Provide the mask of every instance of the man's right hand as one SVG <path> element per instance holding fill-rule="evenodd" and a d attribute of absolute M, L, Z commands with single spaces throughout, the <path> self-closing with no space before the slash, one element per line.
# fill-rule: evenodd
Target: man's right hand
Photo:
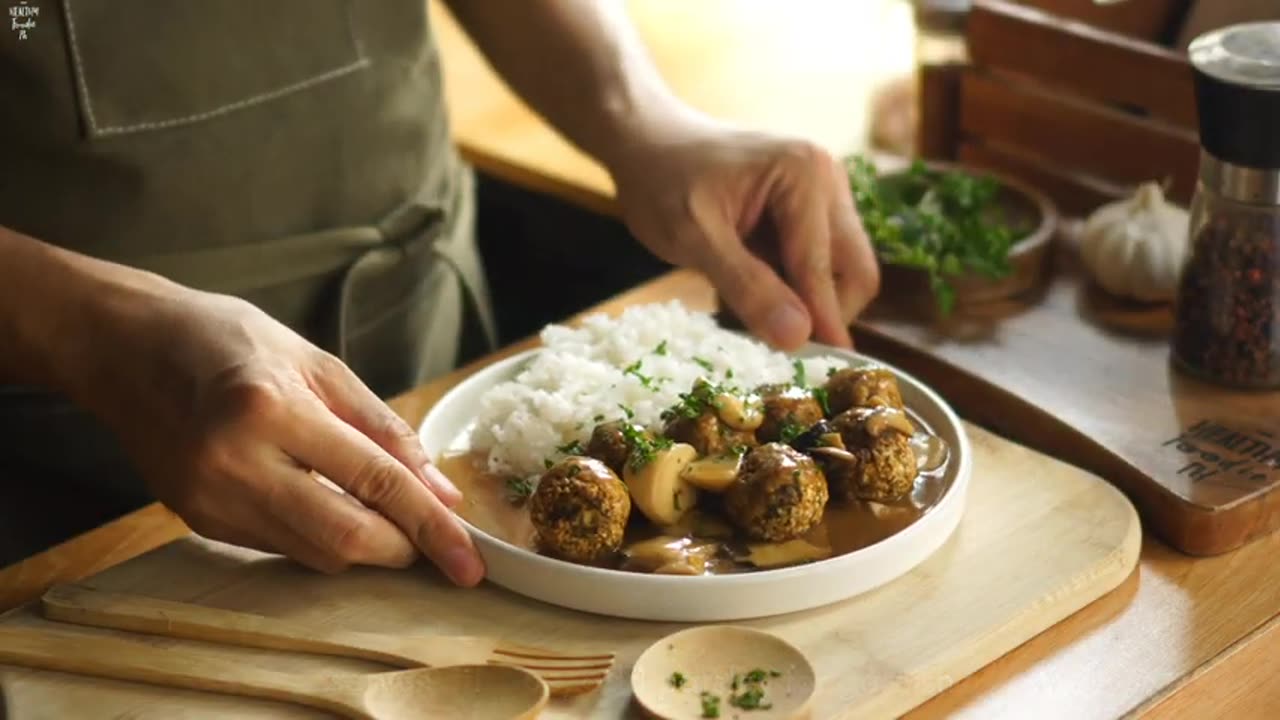
<path fill-rule="evenodd" d="M 250 304 L 235 298 L 196 291 L 139 273 L 138 277 L 97 297 L 93 337 L 98 350 L 74 393 L 110 425 L 156 496 L 203 536 L 285 555 L 322 572 L 336 572 L 357 564 L 404 567 L 424 553 L 458 585 L 473 586 L 481 580 L 485 569 L 468 535 L 448 508 L 462 498 L 457 489 L 431 464 L 413 431 L 343 364 Z M 346 496 L 322 484 L 310 474 L 315 471 L 346 491 Z"/>

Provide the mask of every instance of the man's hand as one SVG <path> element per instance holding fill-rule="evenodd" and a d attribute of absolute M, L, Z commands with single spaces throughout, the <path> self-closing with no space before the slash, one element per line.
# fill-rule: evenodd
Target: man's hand
<path fill-rule="evenodd" d="M 485 570 L 467 534 L 447 508 L 462 498 L 457 489 L 430 464 L 413 430 L 380 401 L 346 366 L 246 302 L 158 281 L 141 283 L 104 299 L 98 341 L 117 351 L 78 392 L 108 422 L 158 498 L 203 536 L 286 555 L 319 571 L 336 572 L 356 564 L 405 567 L 424 552 L 459 586 L 478 584 Z M 347 491 L 338 493 L 312 477 L 312 470 Z"/>
<path fill-rule="evenodd" d="M 879 290 L 879 271 L 874 254 L 857 216 L 843 168 L 828 153 L 810 143 L 729 129 L 709 123 L 688 124 L 630 148 L 611 166 L 625 220 L 636 237 L 663 260 L 702 271 L 713 281 L 726 303 L 753 333 L 784 349 L 794 349 L 811 338 L 842 347 L 852 346 L 848 328 Z"/>

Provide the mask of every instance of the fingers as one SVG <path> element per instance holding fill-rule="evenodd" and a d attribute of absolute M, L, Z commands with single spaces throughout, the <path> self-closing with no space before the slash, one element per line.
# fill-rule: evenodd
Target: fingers
<path fill-rule="evenodd" d="M 316 470 L 351 494 L 369 508 L 391 520 L 415 546 L 429 557 L 458 585 L 469 586 L 477 584 L 483 578 L 483 564 L 468 535 L 452 514 L 432 492 L 403 464 L 362 433 L 321 408 L 302 408 L 302 413 L 286 432 L 283 449 L 301 463 Z"/>
<path fill-rule="evenodd" d="M 699 258 L 698 265 L 709 277 L 727 304 L 751 333 L 782 349 L 791 350 L 802 346 L 810 337 L 811 323 L 808 311 L 800 297 L 781 279 L 769 265 L 748 250 L 732 229 L 722 221 L 704 222 L 702 231 L 708 235 L 706 243 L 688 243 L 693 247 L 706 247 L 705 254 Z"/>
<path fill-rule="evenodd" d="M 409 567 L 419 555 L 413 543 L 388 519 L 324 486 L 300 469 L 286 468 L 269 482 L 265 511 L 283 531 L 271 537 L 285 554 L 326 572 L 335 572 L 351 565 L 371 565 L 395 568 Z M 322 560 L 309 563 L 304 555 L 318 554 Z"/>
<path fill-rule="evenodd" d="M 329 408 L 342 420 L 371 439 L 423 482 L 450 508 L 462 500 L 462 493 L 432 464 L 413 429 L 368 388 L 346 365 L 332 355 L 324 354 L 318 363 L 319 369 L 311 377 L 313 389 Z"/>
<path fill-rule="evenodd" d="M 807 306 L 813 321 L 813 335 L 819 341 L 841 347 L 851 347 L 851 339 L 843 315 L 833 275 L 832 242 L 829 207 L 833 200 L 828 178 L 814 172 L 815 167 L 830 167 L 831 160 L 824 151 L 808 145 L 794 147 L 781 165 L 781 172 L 770 195 L 770 211 L 778 230 L 783 263 L 787 276 Z"/>
<path fill-rule="evenodd" d="M 831 164 L 834 187 L 839 189 L 830 208 L 831 253 L 833 277 L 842 317 L 846 327 L 853 324 L 879 292 L 880 278 L 878 260 L 858 216 L 851 192 L 847 188 L 848 182 L 843 165 L 833 160 Z"/>

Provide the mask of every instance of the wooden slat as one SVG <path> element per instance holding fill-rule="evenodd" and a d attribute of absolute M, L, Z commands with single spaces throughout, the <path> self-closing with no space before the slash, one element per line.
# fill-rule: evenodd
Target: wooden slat
<path fill-rule="evenodd" d="M 1020 0 L 1021 4 L 1034 7 L 1056 15 L 1085 23 L 1103 29 L 1154 42 L 1163 42 L 1173 34 L 1186 14 L 1190 4 L 1187 0 L 1126 0 L 1118 4 L 1100 5 L 1090 0 Z"/>
<path fill-rule="evenodd" d="M 1184 55 L 1151 43 L 1144 42 L 1078 22 L 1073 22 L 1003 0 L 978 0 L 968 20 L 967 33 L 970 53 L 975 65 L 1010 71 L 1031 77 L 1046 87 L 1067 90 L 1085 97 L 1109 103 L 1140 107 L 1153 115 L 1194 130 L 1198 125 L 1194 100 L 1193 73 Z M 1090 5 L 1086 0 L 1072 0 L 1076 5 Z"/>
<path fill-rule="evenodd" d="M 1044 161 L 1031 155 L 969 140 L 960 145 L 958 156 L 961 163 L 1009 174 L 1043 191 L 1052 198 L 1061 213 L 1068 216 L 1083 217 L 1105 203 L 1124 197 L 1130 188 L 1110 183 L 1081 173 L 1062 172 Z"/>
<path fill-rule="evenodd" d="M 1172 178 L 1170 196 L 1183 203 L 1189 202 L 1198 168 L 1199 148 L 1195 133 L 1049 93 L 1018 82 L 970 70 L 962 82 L 961 131 L 989 143 L 1032 152 L 1070 171 L 1081 171 L 1118 184 L 1130 184 Z"/>
<path fill-rule="evenodd" d="M 951 161 L 955 159 L 960 135 L 959 114 L 964 66 L 956 64 L 937 65 L 925 64 L 919 68 L 919 119 L 916 154 L 927 159 Z"/>

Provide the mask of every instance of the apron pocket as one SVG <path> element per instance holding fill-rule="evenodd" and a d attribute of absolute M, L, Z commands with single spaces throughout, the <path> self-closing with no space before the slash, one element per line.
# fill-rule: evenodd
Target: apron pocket
<path fill-rule="evenodd" d="M 157 2 L 153 0 L 63 0 L 69 50 L 74 68 L 82 123 L 90 136 L 95 138 L 189 125 L 272 101 L 355 72 L 368 64 L 355 39 L 348 0 L 272 0 L 255 4 L 242 0 L 199 0 L 195 2 Z"/>

